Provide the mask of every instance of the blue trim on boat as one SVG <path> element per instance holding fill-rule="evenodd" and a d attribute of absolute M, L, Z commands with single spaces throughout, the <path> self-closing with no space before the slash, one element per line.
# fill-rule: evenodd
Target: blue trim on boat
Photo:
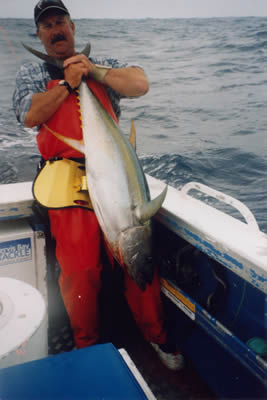
<path fill-rule="evenodd" d="M 189 303 L 193 305 L 195 309 L 194 316 L 194 322 L 203 329 L 234 357 L 254 375 L 258 379 L 267 387 L 266 376 L 267 365 L 265 361 L 254 352 L 236 336 L 215 318 L 183 291 L 171 282 L 166 280 L 169 286 L 185 298 L 186 298 Z M 178 307 L 186 314 L 189 315 L 182 307 Z M 166 294 L 166 290 L 163 285 L 162 291 Z M 167 296 L 173 301 L 172 296 Z"/>

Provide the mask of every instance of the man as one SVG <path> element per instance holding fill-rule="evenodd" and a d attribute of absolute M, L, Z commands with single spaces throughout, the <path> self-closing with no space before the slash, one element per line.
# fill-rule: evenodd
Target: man
<path fill-rule="evenodd" d="M 121 97 L 135 97 L 143 95 L 148 91 L 149 86 L 145 73 L 140 67 L 123 65 L 116 60 L 105 59 L 101 62 L 106 68 L 98 67 L 99 61 L 76 53 L 74 42 L 75 25 L 70 18 L 69 12 L 61 0 L 40 0 L 35 8 L 34 13 L 38 36 L 45 48 L 48 55 L 64 61 L 64 73 L 44 63 L 33 63 L 22 66 L 17 75 L 16 86 L 13 101 L 17 119 L 27 127 L 40 127 L 37 142 L 42 157 L 46 160 L 55 157 L 80 159 L 83 155 L 60 141 L 50 133 L 53 129 L 75 139 L 82 139 L 79 115 L 79 105 L 75 89 L 79 87 L 82 79 L 86 78 L 89 87 L 117 123 L 120 115 L 119 101 Z M 65 306 L 71 321 L 76 347 L 81 348 L 98 342 L 98 296 L 101 285 L 100 273 L 102 268 L 101 253 L 103 246 L 102 235 L 94 212 L 78 207 L 74 209 L 49 210 L 51 231 L 56 240 L 56 254 L 61 270 L 59 284 Z M 160 293 L 159 277 L 156 270 L 151 285 L 147 284 L 145 292 L 141 291 L 125 271 L 124 275 L 125 297 L 144 336 L 152 345 L 158 353 L 163 363 L 172 369 L 180 369 L 183 364 L 183 357 L 168 342 L 166 332 L 163 325 L 163 314 Z"/>

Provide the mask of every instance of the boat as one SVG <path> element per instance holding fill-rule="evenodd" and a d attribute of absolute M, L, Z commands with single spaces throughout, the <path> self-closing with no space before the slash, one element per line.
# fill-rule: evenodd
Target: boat
<path fill-rule="evenodd" d="M 107 308 L 112 298 L 118 313 L 106 309 L 107 320 L 103 322 L 103 343 L 109 339 L 117 348 L 122 343 L 158 399 L 179 398 L 189 397 L 189 387 L 197 386 L 190 398 L 264 398 L 266 393 L 267 353 L 265 313 L 265 303 L 267 288 L 267 235 L 261 231 L 252 213 L 244 204 L 228 195 L 197 182 L 189 182 L 179 190 L 169 186 L 164 204 L 153 219 L 154 229 L 155 255 L 160 273 L 162 295 L 167 317 L 167 326 L 172 336 L 185 356 L 187 376 L 182 372 L 169 374 L 163 368 L 158 375 L 147 362 L 156 363 L 153 352 L 147 343 L 145 355 L 137 332 L 130 317 L 120 318 L 121 307 L 125 310 L 120 292 L 114 296 L 119 286 L 120 273 L 114 273 L 111 278 L 110 271 L 104 272 L 102 302 Z M 0 277 L 10 275 L 33 285 L 42 293 L 48 304 L 48 323 L 43 334 L 48 336 L 49 353 L 53 354 L 72 350 L 74 344 L 69 333 L 68 319 L 57 287 L 58 269 L 53 250 L 54 246 L 45 217 L 37 211 L 32 194 L 32 182 L 0 185 Z M 147 178 L 152 198 L 156 197 L 166 185 L 148 174 Z M 65 343 L 59 345 L 55 338 L 65 336 Z M 19 266 L 26 264 L 28 269 L 31 262 L 32 274 Z M 123 326 L 121 334 L 117 325 L 123 318 Z M 128 318 L 131 335 L 125 333 Z M 23 242 L 26 247 L 19 252 L 17 247 Z M 109 337 L 107 331 L 114 328 Z M 168 385 L 171 393 L 168 398 Z M 27 361 L 19 367 L 28 365 Z M 173 394 L 177 388 L 177 397 Z"/>

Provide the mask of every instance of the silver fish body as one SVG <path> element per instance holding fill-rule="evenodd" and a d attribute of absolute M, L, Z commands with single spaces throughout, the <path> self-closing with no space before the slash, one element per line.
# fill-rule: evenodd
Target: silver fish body
<path fill-rule="evenodd" d="M 128 272 L 140 288 L 144 290 L 147 282 L 151 282 L 153 277 L 152 244 L 152 235 L 151 220 L 141 221 L 142 205 L 150 203 L 150 195 L 143 171 L 134 149 L 118 126 L 91 92 L 86 83 L 82 82 L 80 86 L 80 101 L 84 146 L 84 153 L 86 157 L 86 171 L 88 187 L 95 212 L 102 230 L 114 256 L 120 264 L 126 266 Z"/>

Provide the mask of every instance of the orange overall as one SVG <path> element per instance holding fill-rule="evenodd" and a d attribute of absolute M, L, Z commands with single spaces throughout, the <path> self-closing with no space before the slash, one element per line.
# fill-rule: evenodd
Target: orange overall
<path fill-rule="evenodd" d="M 89 346 L 97 342 L 99 337 L 98 328 L 98 296 L 101 286 L 101 279 L 100 275 L 102 267 L 101 260 L 101 247 L 102 236 L 99 225 L 94 212 L 78 207 L 58 210 L 49 210 L 49 215 L 52 234 L 56 240 L 56 256 L 61 268 L 59 283 L 64 303 L 70 319 L 74 335 L 75 343 L 78 348 Z M 149 341 L 162 344 L 166 342 L 166 333 L 163 327 L 163 314 L 160 293 L 160 285 L 157 271 L 155 271 L 153 282 L 142 292 L 125 271 L 124 276 L 125 296 L 135 319 L 145 338 Z M 68 137 L 80 140 L 82 136 L 79 107 L 76 94 L 72 93 L 46 124 L 49 128 Z M 72 149 L 59 140 L 42 125 L 37 138 L 37 143 L 42 157 L 46 160 L 53 157 L 82 158 L 82 154 Z M 105 87 L 101 84 L 92 80 L 88 80 L 88 85 L 105 108 L 116 122 L 118 122 Z M 47 90 L 58 84 L 58 79 L 48 82 Z"/>

